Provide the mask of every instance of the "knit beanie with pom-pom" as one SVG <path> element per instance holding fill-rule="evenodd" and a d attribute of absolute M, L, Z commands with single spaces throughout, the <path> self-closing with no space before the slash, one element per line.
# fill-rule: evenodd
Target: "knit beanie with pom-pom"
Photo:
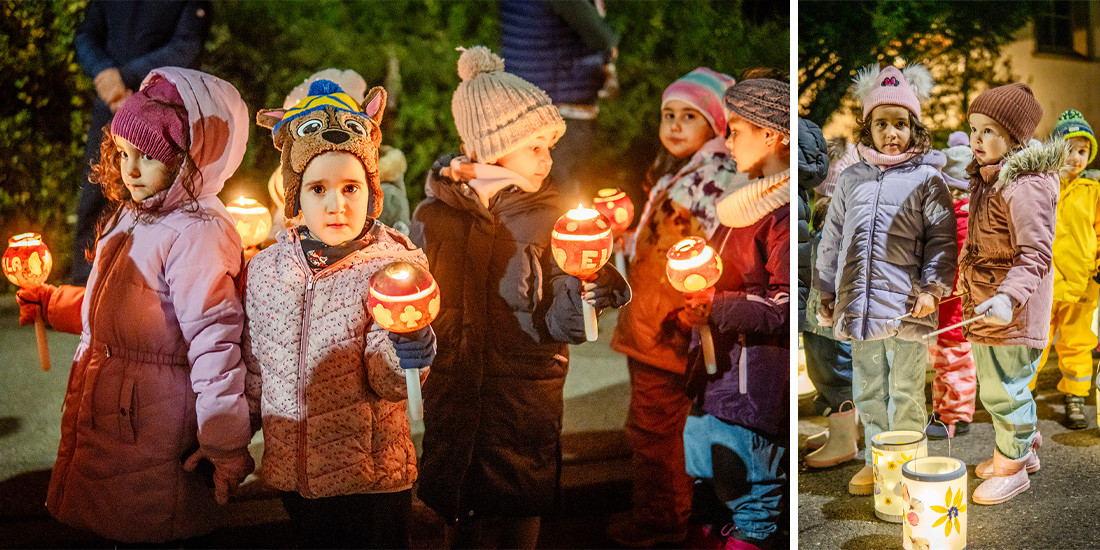
<path fill-rule="evenodd" d="M 928 100 L 935 82 L 930 73 L 922 64 L 914 63 L 901 70 L 891 65 L 880 70 L 877 65 L 871 65 L 861 70 L 855 79 L 854 94 L 863 104 L 863 118 L 867 118 L 875 108 L 881 105 L 895 105 L 903 107 L 913 113 L 919 122 L 921 118 L 921 102 Z"/>
<path fill-rule="evenodd" d="M 565 133 L 566 124 L 544 91 L 519 77 L 504 71 L 504 60 L 482 45 L 463 50 L 458 62 L 458 74 L 463 79 L 452 96 L 452 110 L 457 130 L 463 142 L 465 152 L 479 163 L 491 164 L 515 150 L 546 129 L 553 129 L 552 145 Z"/>

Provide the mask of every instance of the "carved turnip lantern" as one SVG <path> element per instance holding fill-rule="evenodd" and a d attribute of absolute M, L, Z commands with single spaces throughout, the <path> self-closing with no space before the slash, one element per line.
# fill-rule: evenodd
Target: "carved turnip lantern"
<path fill-rule="evenodd" d="M 596 274 L 610 258 L 614 246 L 610 221 L 596 210 L 580 206 L 569 211 L 556 221 L 551 237 L 551 246 L 554 259 L 564 272 L 577 277 L 585 282 L 593 280 Z M 587 341 L 595 341 L 598 336 L 597 318 L 595 307 L 582 300 Z"/>
<path fill-rule="evenodd" d="M 628 228 L 633 221 L 634 213 L 634 205 L 626 193 L 616 188 L 606 188 L 598 190 L 597 197 L 593 200 L 593 207 L 610 221 L 612 234 L 619 234 Z"/>
<path fill-rule="evenodd" d="M 680 292 L 698 292 L 713 286 L 722 275 L 722 264 L 720 256 L 699 237 L 692 236 L 682 240 L 671 247 L 667 252 L 666 274 L 671 285 Z M 700 328 L 700 336 L 707 372 L 713 374 L 717 373 L 713 340 L 709 324 L 703 324 Z"/>
<path fill-rule="evenodd" d="M 256 200 L 240 196 L 225 206 L 234 221 L 236 229 L 241 238 L 244 248 L 253 248 L 261 244 L 268 237 L 272 223 L 272 217 L 268 209 Z"/>
<path fill-rule="evenodd" d="M 9 238 L 8 247 L 2 257 L 2 265 L 4 273 L 10 282 L 22 288 L 32 288 L 42 285 L 47 279 L 52 268 L 52 255 L 38 233 L 23 233 Z M 35 321 L 35 327 L 37 344 L 41 368 L 46 372 L 50 369 L 50 358 L 44 320 L 40 312 Z"/>

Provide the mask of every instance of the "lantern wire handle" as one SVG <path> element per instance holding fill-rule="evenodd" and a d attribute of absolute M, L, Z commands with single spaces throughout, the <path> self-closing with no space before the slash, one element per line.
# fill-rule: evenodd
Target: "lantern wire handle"
<path fill-rule="evenodd" d="M 934 423 L 938 424 L 943 427 L 947 434 L 948 450 L 948 456 L 953 458 L 952 449 L 952 442 L 954 435 L 954 430 L 949 428 L 942 420 L 938 420 L 938 415 L 936 420 L 931 420 L 931 414 L 928 422 L 925 427 L 926 428 Z"/>

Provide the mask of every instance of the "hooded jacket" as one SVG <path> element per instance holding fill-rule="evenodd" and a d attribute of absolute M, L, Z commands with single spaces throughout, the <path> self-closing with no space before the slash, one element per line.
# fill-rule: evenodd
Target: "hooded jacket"
<path fill-rule="evenodd" d="M 905 340 L 920 341 L 923 335 L 936 329 L 937 315 L 898 318 L 910 312 L 919 293 L 928 292 L 939 299 L 951 293 L 957 262 L 956 225 L 951 197 L 940 173 L 945 157 L 941 152 L 933 150 L 882 170 L 863 160 L 841 173 L 823 228 L 818 253 L 815 285 L 822 294 L 834 296 L 834 333 L 837 339 L 873 340 L 896 336 Z"/>
<path fill-rule="evenodd" d="M 1023 345 L 1042 350 L 1048 342 L 1053 296 L 1052 246 L 1055 234 L 1055 221 L 1059 187 L 1057 171 L 1065 164 L 1066 150 L 1063 139 L 1027 147 L 994 165 L 982 166 L 972 163 L 968 171 L 971 175 L 971 196 L 968 234 L 959 269 L 960 284 L 970 292 L 962 297 L 963 316 L 967 319 L 975 316 L 973 308 L 999 293 L 1008 294 L 1014 301 L 1013 318 L 1007 326 L 978 321 L 963 327 L 964 336 L 972 343 L 987 345 Z"/>
<path fill-rule="evenodd" d="M 809 192 L 823 182 L 830 173 L 830 161 L 825 140 L 820 128 L 809 120 L 799 118 L 798 125 L 799 132 L 798 149 L 799 186 L 798 194 L 798 331 L 808 330 L 805 322 L 808 295 L 813 276 L 813 268 L 810 260 L 811 252 L 809 223 L 810 219 Z"/>
<path fill-rule="evenodd" d="M 1100 183 L 1094 180 L 1078 177 L 1071 181 L 1061 180 L 1056 219 L 1055 237 L 1053 242 L 1054 300 L 1058 302 L 1071 302 L 1098 301 L 1095 293 L 1088 293 L 1089 284 L 1100 266 Z"/>
<path fill-rule="evenodd" d="M 239 350 L 243 313 L 235 282 L 241 272 L 241 242 L 228 213 L 216 195 L 244 157 L 249 123 L 247 109 L 236 89 L 216 76 L 169 66 L 154 70 L 143 82 L 165 77 L 177 87 L 187 109 L 192 157 L 201 176 L 194 179 L 198 211 L 172 207 L 182 203 L 186 193 L 179 181 L 145 201 L 162 201 L 168 213 L 150 223 L 139 222 L 133 209 L 123 209 L 97 244 L 95 260 L 82 303 L 82 332 L 66 392 L 58 455 L 50 481 L 46 505 L 53 516 L 63 522 L 122 542 L 160 542 L 196 536 L 213 530 L 218 507 L 200 472 L 184 472 L 181 461 L 201 446 L 210 456 L 229 457 L 245 453 L 251 436 L 244 392 L 245 367 Z"/>

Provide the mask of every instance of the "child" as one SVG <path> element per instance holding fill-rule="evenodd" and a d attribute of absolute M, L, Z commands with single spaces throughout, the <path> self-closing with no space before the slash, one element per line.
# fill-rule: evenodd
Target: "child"
<path fill-rule="evenodd" d="M 422 381 L 434 355 L 434 334 L 430 326 L 400 337 L 373 324 L 366 300 L 370 277 L 389 262 L 404 261 L 426 266 L 425 256 L 406 237 L 375 220 L 383 206 L 378 170 L 378 148 L 385 93 L 381 87 L 373 88 L 362 106 L 331 81 L 318 80 L 295 107 L 260 111 L 256 119 L 261 126 L 274 129 L 273 138 L 282 155 L 286 219 L 301 217 L 301 224 L 279 234 L 277 243 L 257 254 L 249 264 L 245 303 L 247 319 L 243 344 L 249 371 L 248 395 L 254 418 L 261 415 L 265 441 L 263 472 L 266 482 L 282 492 L 284 506 L 294 526 L 300 548 L 406 548 L 410 545 L 407 521 L 412 500 L 411 487 L 417 476 L 415 452 L 405 411 L 406 387 L 403 369 L 419 367 Z"/>
<path fill-rule="evenodd" d="M 241 271 L 242 245 L 229 215 L 216 195 L 243 158 L 247 133 L 247 109 L 236 89 L 216 77 L 191 70 L 168 67 L 153 70 L 118 112 L 103 137 L 100 163 L 94 167 L 95 178 L 117 209 L 100 234 L 88 287 L 48 286 L 19 292 L 23 309 L 39 308 L 56 329 L 81 334 L 66 393 L 59 448 L 46 503 L 51 514 L 61 521 L 124 543 L 161 543 L 208 534 L 216 525 L 214 501 L 225 505 L 229 495 L 253 469 L 244 387 L 245 367 L 239 352 L 243 313 L 235 282 Z M 196 468 L 205 458 L 213 463 L 213 491 Z"/>
<path fill-rule="evenodd" d="M 620 314 L 611 344 L 612 349 L 627 356 L 631 385 L 631 397 L 625 429 L 632 449 L 633 506 L 631 512 L 613 517 L 606 532 L 610 539 L 624 546 L 637 547 L 679 543 L 685 539 L 693 486 L 683 463 L 683 428 L 691 403 L 683 388 L 690 332 L 690 327 L 679 318 L 684 312 L 684 295 L 667 283 L 665 272 L 667 250 L 687 236 L 710 237 L 720 225 L 713 206 L 738 170 L 725 144 L 726 121 L 722 93 L 735 82 L 730 77 L 701 66 L 668 86 L 662 95 L 660 137 L 664 147 L 651 169 L 651 181 L 660 178 L 651 189 L 631 245 L 629 279 L 638 290 L 633 301 Z"/>
<path fill-rule="evenodd" d="M 1062 376 L 1056 388 L 1064 394 L 1065 412 L 1064 425 L 1071 429 L 1082 429 L 1088 426 L 1083 404 L 1092 387 L 1092 351 L 1096 337 L 1091 326 L 1100 288 L 1094 278 L 1100 265 L 1100 182 L 1079 176 L 1084 169 L 1096 156 L 1096 141 L 1090 126 L 1079 111 L 1069 109 L 1060 116 L 1051 137 L 1066 139 L 1069 148 L 1066 163 L 1060 170 L 1061 188 L 1057 205 L 1055 236 L 1053 244 L 1054 296 L 1049 339 L 1035 375 L 1029 386 L 1033 392 L 1038 375 L 1049 356 L 1049 349 L 1057 334 L 1055 347 Z"/>
<path fill-rule="evenodd" d="M 847 169 L 839 178 L 822 232 L 815 285 L 821 293 L 820 315 L 834 326 L 835 337 L 852 339 L 853 397 L 866 434 L 865 467 L 854 476 L 848 487 L 852 495 L 869 495 L 873 490 L 871 440 L 885 430 L 923 431 L 925 425 L 924 374 L 929 352 L 922 337 L 936 328 L 936 300 L 950 294 L 956 265 L 955 223 L 949 194 L 939 170 L 944 164 L 944 154 L 931 149 L 931 134 L 920 121 L 920 99 L 927 98 L 933 83 L 927 69 L 913 64 L 903 72 L 891 66 L 879 71 L 874 65 L 862 70 L 856 80 L 855 94 L 863 101 L 863 120 L 858 149 L 863 160 Z"/>
<path fill-rule="evenodd" d="M 974 412 L 977 387 L 976 372 L 970 344 L 962 335 L 962 328 L 957 328 L 939 335 L 936 341 L 929 344 L 929 355 L 936 373 L 932 384 L 933 394 L 933 412 L 925 432 L 931 441 L 968 434 Z M 965 171 L 973 159 L 968 136 L 965 132 L 957 131 L 949 135 L 948 146 L 943 152 L 947 160 L 942 172 L 943 177 L 953 196 L 959 250 L 963 249 L 966 237 L 969 209 L 969 177 Z M 940 329 L 962 322 L 961 301 L 957 298 L 939 306 L 938 315 Z"/>
<path fill-rule="evenodd" d="M 566 127 L 545 92 L 504 70 L 504 60 L 479 45 L 463 51 L 457 64 L 461 81 L 453 96 L 452 109 L 465 156 L 439 158 L 427 179 L 427 197 L 413 213 L 412 238 L 425 249 L 443 301 L 435 324 L 439 334 L 439 356 L 424 388 L 425 426 L 418 497 L 447 521 L 446 537 L 449 548 L 534 548 L 542 515 L 553 511 L 559 501 L 560 439 L 569 345 L 584 342 L 581 296 L 598 308 L 623 306 L 631 294 L 626 282 L 609 264 L 602 268 L 593 284 L 561 272 L 551 254 L 550 239 L 554 224 L 562 213 L 556 188 L 546 179 L 552 164 L 549 152 Z"/>
<path fill-rule="evenodd" d="M 1042 108 L 1026 84 L 1016 83 L 990 89 L 976 98 L 969 107 L 970 143 L 976 161 L 971 167 L 971 212 L 966 243 L 960 262 L 959 274 L 964 320 L 983 314 L 983 319 L 965 326 L 964 335 L 972 344 L 982 404 L 992 415 L 996 438 L 994 457 L 979 464 L 974 473 L 985 480 L 971 495 L 975 503 L 994 504 L 1006 501 L 1030 487 L 1028 474 L 1040 469 L 1036 451 L 1041 444 L 1034 399 L 1027 387 L 1036 370 L 1043 349 L 1047 344 L 1053 298 L 1052 243 L 1054 238 L 1058 182 L 1056 173 L 1066 163 L 1065 141 L 1059 140 L 1024 148 L 1042 117 Z"/>
<path fill-rule="evenodd" d="M 728 145 L 738 165 L 751 179 L 741 180 L 717 203 L 716 212 L 722 224 L 710 241 L 723 260 L 724 271 L 716 286 L 697 294 L 713 297 L 708 318 L 700 319 L 711 325 L 718 366 L 717 375 L 707 375 L 696 346 L 690 369 L 695 406 L 685 425 L 684 438 L 687 473 L 697 479 L 710 481 L 719 500 L 728 505 L 730 523 L 719 530 L 727 549 L 759 549 L 767 542 L 781 548 L 786 544 L 773 540 L 788 491 L 786 451 L 789 443 L 790 355 L 789 343 L 790 241 L 790 84 L 760 77 L 741 81 L 725 92 L 725 103 L 730 112 Z"/>

